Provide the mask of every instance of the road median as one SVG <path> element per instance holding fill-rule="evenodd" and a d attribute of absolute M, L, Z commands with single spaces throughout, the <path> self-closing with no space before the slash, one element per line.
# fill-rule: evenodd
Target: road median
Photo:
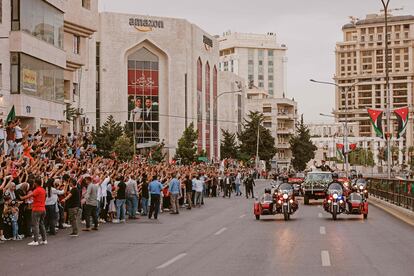
<path fill-rule="evenodd" d="M 368 202 L 388 213 L 400 220 L 414 227 L 414 212 L 412 211 L 380 199 L 371 195 Z"/>

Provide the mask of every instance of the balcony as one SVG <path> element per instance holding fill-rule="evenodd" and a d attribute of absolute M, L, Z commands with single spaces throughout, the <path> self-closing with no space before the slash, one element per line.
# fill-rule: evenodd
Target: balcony
<path fill-rule="evenodd" d="M 282 142 L 277 144 L 277 148 L 284 149 L 290 149 L 290 144 L 288 143 Z"/>
<path fill-rule="evenodd" d="M 90 8 L 86 8 L 82 7 L 82 0 L 73 0 L 71 1 L 66 1 L 65 5 L 64 28 L 65 32 L 79 35 L 83 37 L 88 37 L 98 30 L 98 6 L 97 0 L 90 0 Z"/>
<path fill-rule="evenodd" d="M 277 134 L 294 134 L 294 132 L 293 128 L 284 128 L 278 127 L 277 130 Z"/>

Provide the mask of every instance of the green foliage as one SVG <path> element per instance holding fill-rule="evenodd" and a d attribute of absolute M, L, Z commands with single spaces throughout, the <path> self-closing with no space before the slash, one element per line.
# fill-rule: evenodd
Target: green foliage
<path fill-rule="evenodd" d="M 117 138 L 114 144 L 113 149 L 113 150 L 116 154 L 118 159 L 122 161 L 128 161 L 132 159 L 134 153 L 133 144 L 130 138 L 123 134 L 123 135 Z"/>
<path fill-rule="evenodd" d="M 306 165 L 310 160 L 314 158 L 317 147 L 312 143 L 308 127 L 304 123 L 303 116 L 302 114 L 300 122 L 296 125 L 296 135 L 292 136 L 289 142 L 291 147 L 292 153 L 292 160 L 291 162 L 294 169 L 298 171 L 302 171 L 306 169 Z"/>
<path fill-rule="evenodd" d="M 66 110 L 64 111 L 66 118 L 66 120 L 67 122 L 74 121 L 74 119 L 80 115 L 75 108 L 73 108 L 71 104 L 67 103 L 66 106 Z"/>
<path fill-rule="evenodd" d="M 118 138 L 120 138 L 123 134 L 123 128 L 120 123 L 117 123 L 114 119 L 112 115 L 108 117 L 106 122 L 98 129 L 92 134 L 94 142 L 97 148 L 98 154 L 108 158 L 113 150 L 114 145 Z M 130 141 L 130 142 L 132 146 L 132 142 Z"/>
<path fill-rule="evenodd" d="M 383 146 L 385 147 L 380 148 L 378 152 L 378 158 L 379 160 L 387 162 L 388 160 L 388 153 L 387 146 Z M 391 154 L 392 164 L 393 162 L 398 160 L 398 155 L 399 151 L 398 147 L 394 146 L 391 146 Z"/>
<path fill-rule="evenodd" d="M 277 151 L 275 144 L 275 140 L 270 131 L 261 125 L 264 119 L 264 115 L 262 113 L 249 111 L 248 119 L 245 119 L 244 128 L 238 135 L 238 139 L 240 142 L 239 150 L 240 154 L 239 158 L 245 161 L 256 155 L 257 140 L 258 126 L 259 128 L 259 158 L 264 161 L 269 162 L 275 155 Z"/>
<path fill-rule="evenodd" d="M 160 163 L 164 161 L 166 156 L 166 154 L 163 150 L 165 146 L 165 144 L 166 143 L 162 142 L 151 148 L 151 160 L 156 163 Z"/>
<path fill-rule="evenodd" d="M 236 140 L 236 134 L 230 132 L 222 129 L 221 131 L 222 131 L 223 138 L 221 142 L 220 153 L 222 159 L 228 158 L 232 158 L 234 159 L 238 157 L 238 152 Z"/>
<path fill-rule="evenodd" d="M 194 125 L 192 122 L 184 131 L 182 137 L 180 138 L 178 142 L 178 146 L 176 152 L 175 159 L 181 159 L 181 164 L 187 165 L 192 163 L 192 162 L 196 161 L 197 155 L 197 147 L 196 143 L 198 138 L 198 134 L 196 130 L 194 129 Z"/>
<path fill-rule="evenodd" d="M 349 158 L 349 162 L 352 166 L 353 165 L 374 166 L 374 158 L 372 151 L 368 149 L 358 148 L 357 149 L 349 153 L 348 158 Z"/>

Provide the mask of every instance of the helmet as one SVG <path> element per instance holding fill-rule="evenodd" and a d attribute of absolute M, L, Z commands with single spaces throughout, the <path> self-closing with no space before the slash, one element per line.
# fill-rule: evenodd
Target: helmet
<path fill-rule="evenodd" d="M 271 189 L 269 188 L 265 188 L 265 193 L 271 194 L 269 193 L 271 193 Z"/>
<path fill-rule="evenodd" d="M 281 180 L 283 184 L 284 183 L 288 183 L 289 178 L 285 176 L 283 176 Z"/>
<path fill-rule="evenodd" d="M 333 180 L 337 180 L 338 178 L 338 174 L 336 173 L 332 173 L 332 178 Z"/>
<path fill-rule="evenodd" d="M 363 178 L 363 176 L 360 172 L 358 175 L 358 178 Z"/>

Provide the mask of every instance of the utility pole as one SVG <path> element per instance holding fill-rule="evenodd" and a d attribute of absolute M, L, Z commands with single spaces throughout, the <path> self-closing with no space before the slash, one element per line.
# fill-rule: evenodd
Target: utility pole
<path fill-rule="evenodd" d="M 385 80 L 386 84 L 387 104 L 386 112 L 387 130 L 385 136 L 387 143 L 387 176 L 389 180 L 391 177 L 391 139 L 392 128 L 391 123 L 391 97 L 390 93 L 389 72 L 389 68 L 388 41 L 389 43 L 388 34 L 388 9 L 390 0 L 381 0 L 384 9 L 385 23 L 385 31 L 384 29 L 385 37 Z"/>

